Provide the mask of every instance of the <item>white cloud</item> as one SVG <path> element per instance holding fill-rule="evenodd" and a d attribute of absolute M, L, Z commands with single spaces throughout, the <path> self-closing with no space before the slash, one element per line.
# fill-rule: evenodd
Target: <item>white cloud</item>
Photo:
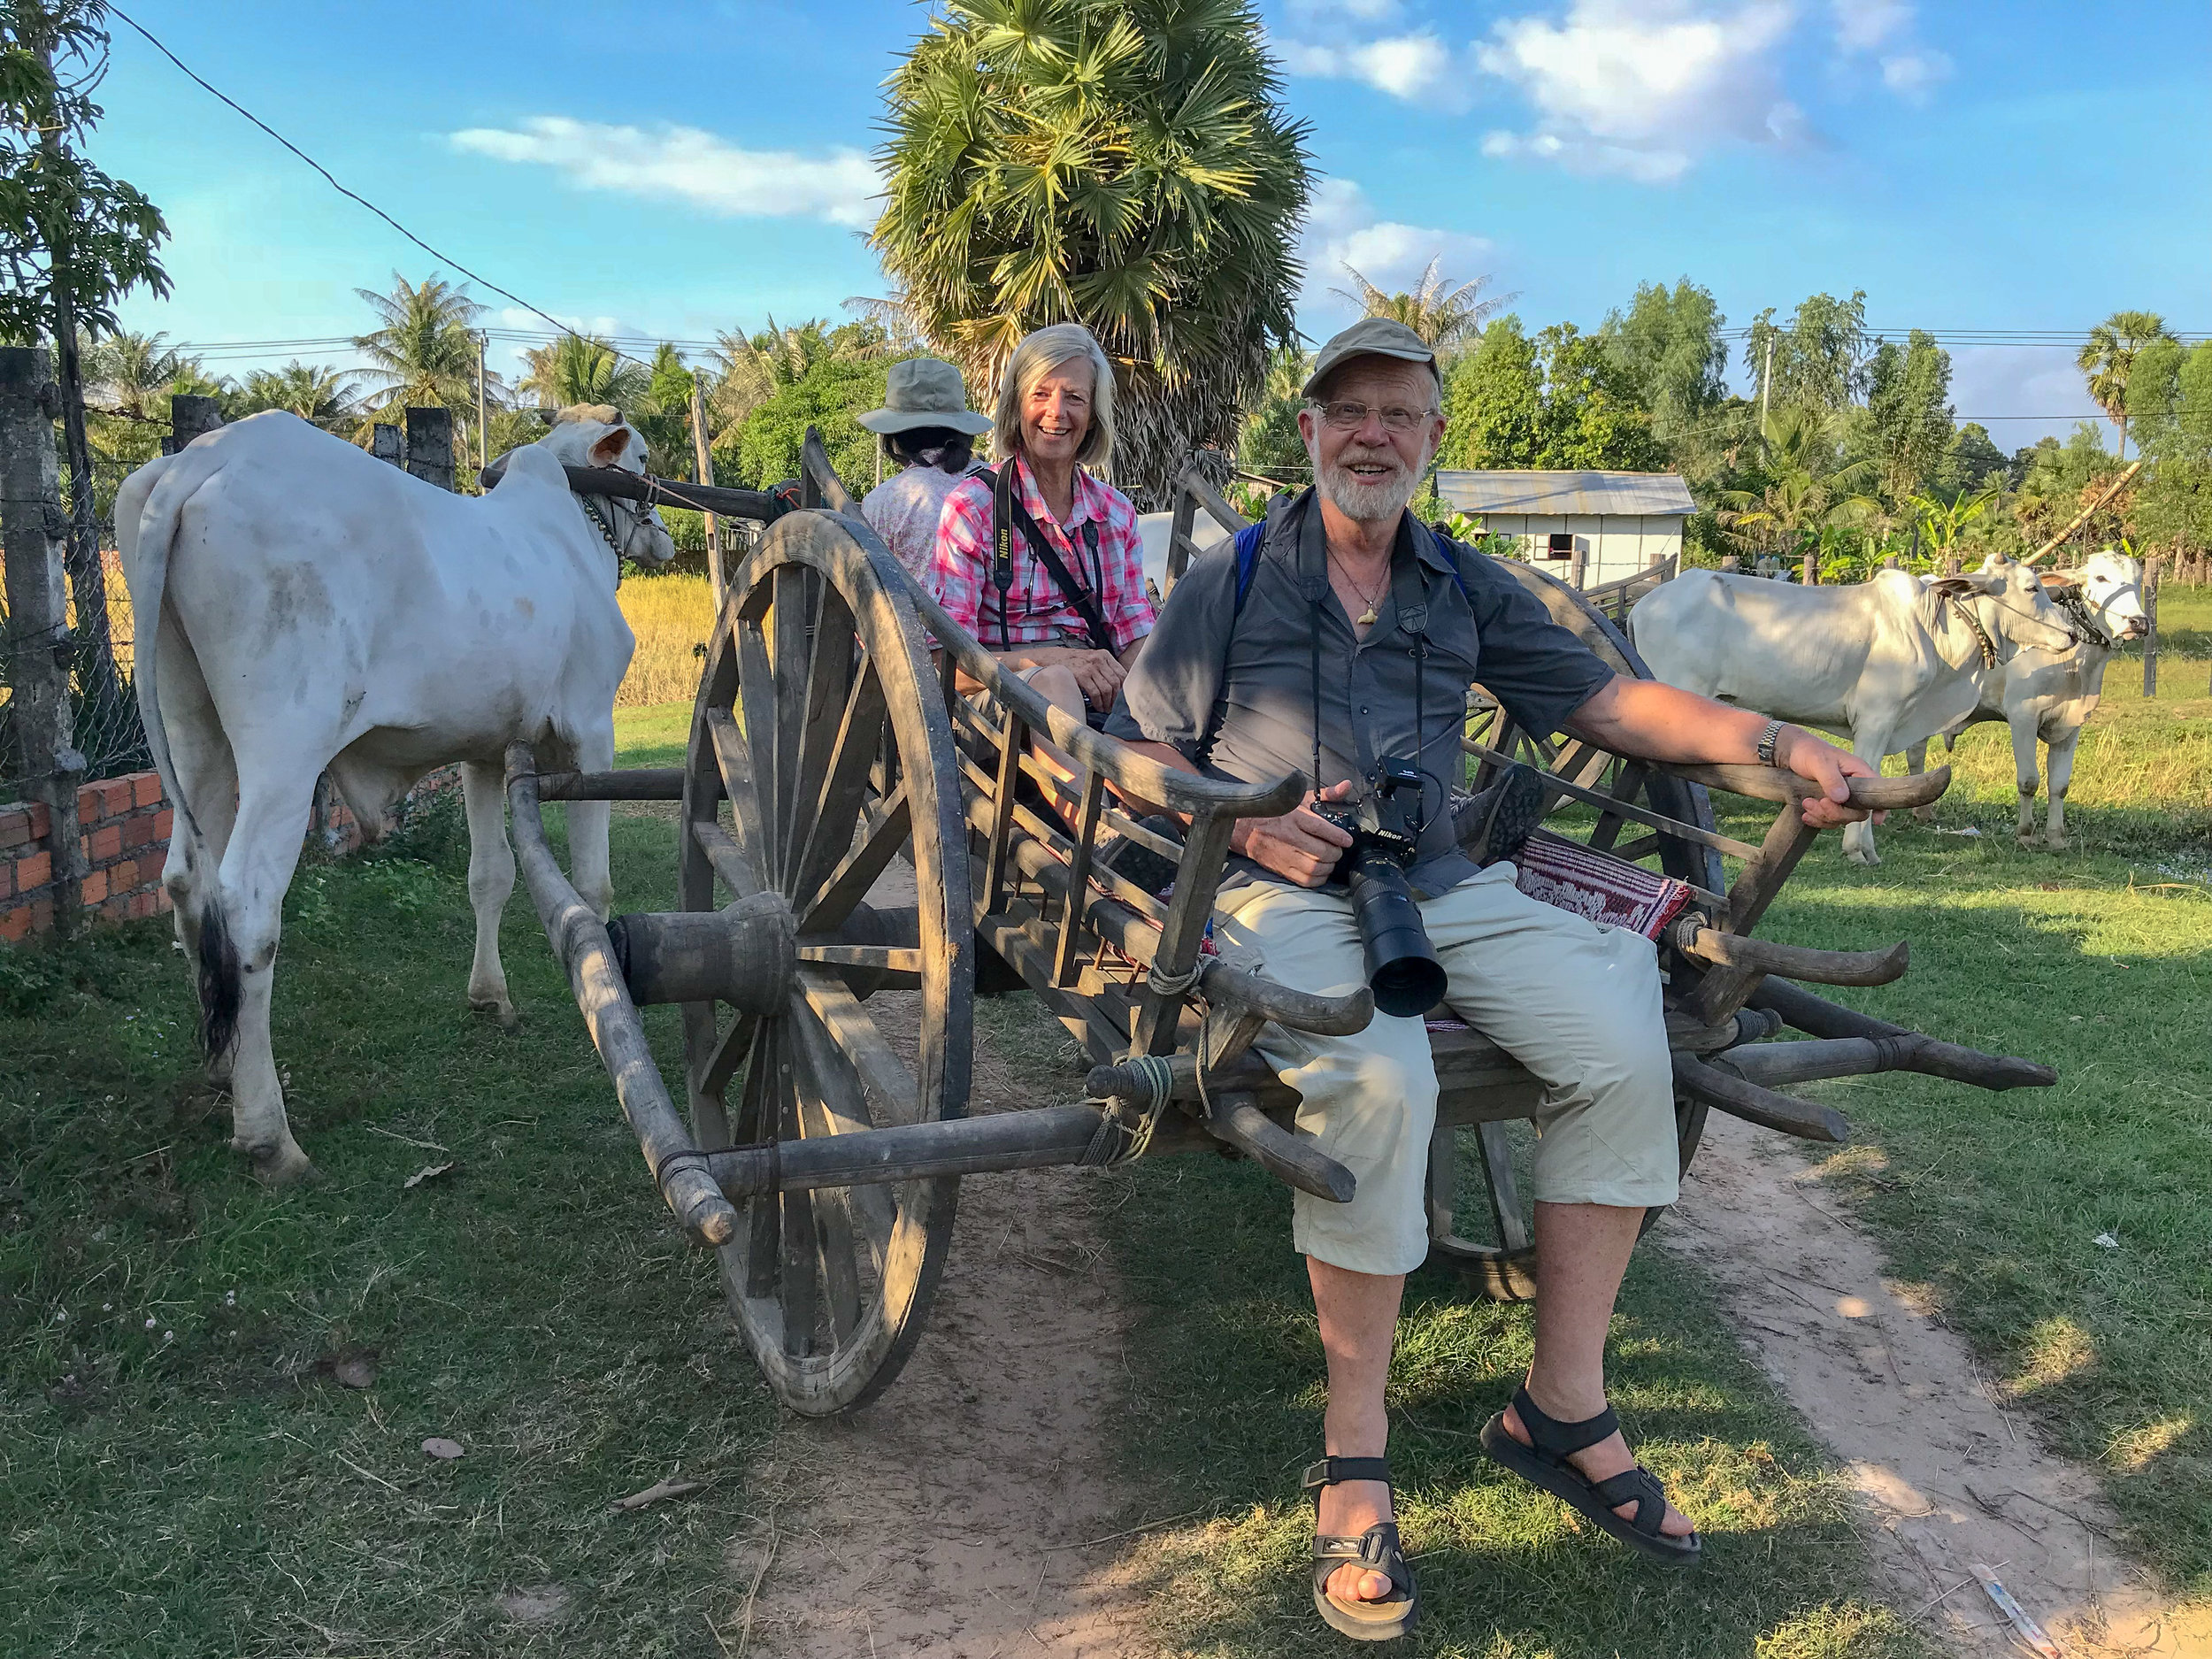
<path fill-rule="evenodd" d="M 1913 103 L 1924 103 L 1930 97 L 1935 86 L 1953 75 L 1954 64 L 1947 55 L 1933 49 L 1923 48 L 1916 50 L 1882 58 L 1880 65 L 1885 85 L 1892 91 Z"/>
<path fill-rule="evenodd" d="M 1493 132 L 1484 139 L 1484 153 L 1552 161 L 1578 171 L 1618 173 L 1644 183 L 1677 180 L 1717 142 L 1795 142 L 1805 130 L 1802 112 L 1782 96 L 1774 57 L 1795 19 L 1785 0 L 1753 0 L 1727 11 L 1684 0 L 1573 0 L 1563 22 L 1533 16 L 1501 20 L 1472 50 L 1480 69 L 1516 86 L 1540 115 L 1526 133 Z"/>
<path fill-rule="evenodd" d="M 454 133 L 449 140 L 457 149 L 505 161 L 549 165 L 577 188 L 677 202 L 729 216 L 803 217 L 856 227 L 872 222 L 881 182 L 870 159 L 857 149 L 840 148 L 817 158 L 791 152 L 744 150 L 702 129 L 671 126 L 655 129 L 582 121 L 562 116 L 537 116 L 522 121 L 519 129 L 473 128 Z"/>
<path fill-rule="evenodd" d="M 1901 0 L 1832 0 L 1837 48 L 1847 58 L 1877 54 L 1883 83 L 1894 95 L 1916 104 L 1927 102 L 1936 86 L 1951 77 L 1955 69 L 1951 58 L 1942 51 L 1916 43 L 1914 38 L 1915 6 Z"/>
<path fill-rule="evenodd" d="M 1356 181 L 1328 178 L 1315 189 L 1301 235 L 1300 254 L 1305 266 L 1304 306 L 1334 313 L 1353 310 L 1329 290 L 1348 287 L 1348 265 L 1382 288 L 1394 291 L 1409 288 L 1433 259 L 1442 259 L 1441 273 L 1457 281 L 1482 275 L 1497 250 L 1487 239 L 1458 232 L 1384 219 Z"/>
<path fill-rule="evenodd" d="M 1915 6 L 1901 0 L 1832 0 L 1837 44 L 1846 53 L 1868 53 L 1908 31 L 1915 15 Z"/>
<path fill-rule="evenodd" d="M 1285 40 L 1274 42 L 1278 54 L 1291 73 L 1314 77 L 1356 80 L 1397 98 L 1455 111 L 1467 107 L 1465 79 L 1450 48 L 1431 31 L 1366 41 L 1318 43 Z"/>

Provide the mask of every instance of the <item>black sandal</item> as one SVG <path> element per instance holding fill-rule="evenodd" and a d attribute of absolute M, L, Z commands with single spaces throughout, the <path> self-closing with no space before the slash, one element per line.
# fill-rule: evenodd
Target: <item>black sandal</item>
<path fill-rule="evenodd" d="M 1577 1423 L 1560 1423 L 1534 1405 L 1525 1386 L 1517 1388 L 1511 1404 L 1532 1443 L 1525 1445 L 1507 1429 L 1503 1412 L 1494 1415 L 1481 1430 L 1480 1445 L 1489 1456 L 1519 1476 L 1554 1494 L 1633 1549 L 1655 1560 L 1678 1566 L 1695 1566 L 1701 1557 L 1701 1544 L 1695 1532 L 1677 1539 L 1661 1531 L 1667 1505 L 1659 1480 L 1640 1464 L 1603 1480 L 1593 1481 L 1568 1461 L 1571 1455 L 1604 1440 L 1620 1429 L 1617 1416 L 1609 1406 L 1597 1416 Z M 1615 1506 L 1632 1502 L 1638 1505 L 1633 1517 L 1625 1518 L 1615 1513 Z"/>
<path fill-rule="evenodd" d="M 1517 858 L 1530 833 L 1543 819 L 1550 795 L 1539 772 L 1524 763 L 1509 764 L 1489 787 L 1473 798 L 1455 818 L 1463 821 L 1471 816 L 1482 825 L 1477 835 L 1463 839 L 1471 857 L 1480 868 Z"/>
<path fill-rule="evenodd" d="M 1315 1607 L 1330 1627 L 1358 1641 L 1384 1641 L 1403 1636 L 1414 1623 L 1418 1605 L 1418 1592 L 1404 1555 L 1394 1520 L 1373 1525 L 1356 1537 L 1317 1535 L 1313 1545 L 1312 1585 Z M 1320 1488 L 1348 1480 L 1391 1480 L 1386 1458 L 1328 1456 L 1306 1469 L 1301 1489 L 1314 1494 L 1317 1517 Z M 1341 1601 L 1325 1588 L 1332 1575 L 1349 1562 L 1388 1576 L 1392 1586 L 1391 1595 L 1378 1601 Z"/>

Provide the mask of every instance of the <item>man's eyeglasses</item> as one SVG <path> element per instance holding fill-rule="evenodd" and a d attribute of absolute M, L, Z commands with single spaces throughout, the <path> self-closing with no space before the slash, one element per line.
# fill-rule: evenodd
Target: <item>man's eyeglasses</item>
<path fill-rule="evenodd" d="M 1310 401 L 1308 406 L 1317 411 L 1324 423 L 1333 430 L 1350 432 L 1363 427 L 1371 415 L 1379 416 L 1386 430 L 1397 435 L 1411 433 L 1434 417 L 1435 409 L 1416 409 L 1395 405 L 1379 408 L 1355 401 L 1339 400 L 1327 402 Z"/>

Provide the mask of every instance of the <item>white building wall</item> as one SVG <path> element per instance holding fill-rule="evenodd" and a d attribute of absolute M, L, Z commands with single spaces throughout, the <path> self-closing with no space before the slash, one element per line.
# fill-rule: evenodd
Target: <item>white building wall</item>
<path fill-rule="evenodd" d="M 1517 538 L 1521 543 L 1522 556 L 1560 580 L 1569 580 L 1573 561 L 1548 557 L 1548 537 L 1556 532 L 1573 534 L 1575 549 L 1584 555 L 1584 583 L 1590 588 L 1632 576 L 1680 553 L 1683 519 L 1678 516 L 1492 514 L 1485 515 L 1485 528 L 1491 534 Z"/>

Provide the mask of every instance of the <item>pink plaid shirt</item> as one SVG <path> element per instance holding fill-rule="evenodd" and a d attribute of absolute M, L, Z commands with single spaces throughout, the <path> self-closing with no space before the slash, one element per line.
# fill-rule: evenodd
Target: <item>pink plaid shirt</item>
<path fill-rule="evenodd" d="M 1002 634 L 1000 595 L 991 580 L 993 502 L 991 483 L 979 476 L 964 480 L 948 496 L 940 519 L 930 585 L 944 610 L 989 649 L 1047 642 L 1089 644 L 1086 625 L 1017 528 L 1013 538 L 1012 585 L 1005 598 L 1009 613 Z M 1077 467 L 1069 526 L 1055 521 L 1025 465 L 1017 459 L 999 464 L 1015 466 L 1020 500 L 1076 580 L 1094 594 L 1118 656 L 1151 632 L 1156 616 L 1144 591 L 1141 544 L 1135 511 L 1128 498 Z M 1098 525 L 1098 549 L 1094 565 L 1079 527 L 1087 520 Z"/>

